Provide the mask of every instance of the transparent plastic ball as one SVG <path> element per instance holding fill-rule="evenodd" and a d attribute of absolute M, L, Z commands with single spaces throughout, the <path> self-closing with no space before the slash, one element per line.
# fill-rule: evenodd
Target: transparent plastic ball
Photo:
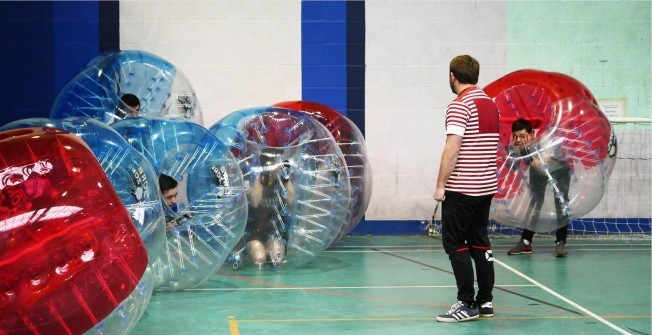
<path fill-rule="evenodd" d="M 175 66 L 168 61 L 152 53 L 136 50 L 125 50 L 105 53 L 93 59 L 72 79 L 64 87 L 56 98 L 49 116 L 55 120 L 73 116 L 80 116 L 94 118 L 108 124 L 128 117 L 141 116 L 180 118 L 202 123 L 202 113 L 195 92 L 186 76 Z M 137 106 L 132 101 L 140 102 Z"/>
<path fill-rule="evenodd" d="M 582 84 L 573 78 L 562 74 L 535 70 L 520 70 L 512 73 L 488 85 L 485 90 L 494 100 L 501 111 L 500 136 L 498 155 L 498 192 L 494 198 L 490 217 L 500 223 L 517 228 L 524 228 L 537 232 L 550 232 L 568 224 L 572 219 L 586 215 L 600 202 L 605 193 L 608 180 L 616 163 L 617 141 L 611 124 L 599 107 L 591 92 Z M 516 147 L 511 125 L 519 119 L 528 120 L 532 126 L 531 142 L 524 148 Z"/>
<path fill-rule="evenodd" d="M 3 298 L 0 304 L 0 329 L 7 333 L 80 334 L 111 318 L 111 313 L 117 309 L 135 292 L 146 271 L 148 260 L 147 250 L 129 214 L 96 156 L 81 138 L 64 130 L 50 127 L 24 127 L 0 132 L 0 240 L 0 294 Z M 139 318 L 136 314 L 127 311 L 127 318 Z M 141 300 L 138 305 L 144 308 L 148 302 Z M 121 325 L 113 324 L 122 330 Z"/>
<path fill-rule="evenodd" d="M 336 240 L 340 239 L 352 231 L 363 217 L 368 207 L 372 192 L 372 174 L 371 167 L 367 156 L 364 136 L 356 125 L 349 119 L 335 110 L 323 104 L 309 101 L 285 101 L 274 105 L 308 114 L 326 127 L 334 138 L 344 156 L 349 174 L 349 180 L 351 187 L 351 200 L 349 206 L 349 215 Z"/>
<path fill-rule="evenodd" d="M 148 266 L 136 287 L 128 297 L 121 302 L 119 306 L 115 309 L 106 317 L 99 322 L 93 327 L 84 333 L 88 335 L 123 334 L 129 334 L 141 319 L 147 307 L 153 292 L 154 283 L 151 266 Z"/>
<path fill-rule="evenodd" d="M 96 120 L 85 117 L 72 117 L 61 120 L 54 120 L 43 118 L 24 119 L 12 122 L 1 127 L 0 131 L 30 127 L 50 127 L 64 130 L 79 136 L 91 150 L 96 157 L 128 212 L 146 247 L 150 262 L 156 259 L 163 246 L 165 235 L 165 225 L 162 204 L 157 182 L 158 178 L 151 165 L 143 156 L 135 150 L 116 132 L 108 126 Z"/>
<path fill-rule="evenodd" d="M 237 158 L 248 185 L 247 192 L 249 211 L 247 227 L 242 242 L 231 257 L 234 266 L 250 264 L 260 267 L 270 265 L 273 270 L 283 266 L 300 266 L 313 259 L 335 240 L 347 219 L 351 193 L 347 166 L 343 154 L 327 128 L 307 114 L 288 109 L 275 107 L 260 107 L 233 112 L 209 128 L 223 143 L 228 144 Z"/>
<path fill-rule="evenodd" d="M 88 334 L 128 334 L 141 318 L 148 304 L 154 288 L 151 266 L 161 252 L 165 238 L 165 223 L 156 174 L 151 165 L 141 154 L 136 151 L 116 132 L 107 125 L 94 119 L 83 117 L 72 117 L 61 120 L 54 120 L 43 118 L 24 119 L 12 122 L 2 127 L 0 131 L 33 127 L 48 127 L 66 130 L 80 137 L 88 146 L 96 157 L 130 216 L 146 248 L 149 260 L 147 269 L 131 294 L 126 298 L 107 316 L 85 333 Z"/>
<path fill-rule="evenodd" d="M 162 251 L 152 267 L 156 290 L 177 290 L 195 287 L 203 282 L 221 266 L 230 252 L 243 235 L 247 217 L 247 201 L 244 193 L 243 178 L 237 161 L 228 148 L 206 129 L 195 123 L 188 120 L 139 117 L 119 121 L 111 125 L 130 145 L 145 156 L 153 166 L 160 178 L 164 175 L 174 179 L 179 184 L 175 187 L 178 192 L 175 205 L 171 207 L 164 203 L 164 210 L 166 218 L 166 240 Z"/>

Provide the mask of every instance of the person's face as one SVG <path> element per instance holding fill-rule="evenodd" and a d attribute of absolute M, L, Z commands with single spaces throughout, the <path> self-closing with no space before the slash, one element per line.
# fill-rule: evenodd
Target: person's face
<path fill-rule="evenodd" d="M 178 192 L 178 188 L 174 188 L 163 192 L 164 202 L 168 205 L 171 209 L 175 203 L 176 205 L 176 200 Z"/>
<path fill-rule="evenodd" d="M 132 107 L 130 111 L 129 112 L 129 116 L 132 117 L 139 117 L 140 105 L 135 105 L 137 106 Z"/>
<path fill-rule="evenodd" d="M 530 141 L 530 135 L 525 128 L 521 130 L 519 130 L 512 133 L 512 138 L 514 145 L 520 148 L 522 148 L 526 146 Z"/>

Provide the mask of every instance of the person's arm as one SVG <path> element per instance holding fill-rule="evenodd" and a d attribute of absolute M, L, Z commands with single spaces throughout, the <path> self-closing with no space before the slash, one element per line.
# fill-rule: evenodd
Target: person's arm
<path fill-rule="evenodd" d="M 530 154 L 528 162 L 535 169 L 540 172 L 544 172 L 543 168 L 543 164 L 548 164 L 552 158 L 550 156 L 545 154 L 532 145 L 528 146 L 528 147 L 528 153 Z"/>
<path fill-rule="evenodd" d="M 550 157 L 536 155 L 534 156 L 533 156 L 531 161 L 530 164 L 532 167 L 541 172 L 543 172 L 543 164 L 548 164 L 549 160 L 550 162 Z"/>
<path fill-rule="evenodd" d="M 295 189 L 291 180 L 287 179 L 289 180 L 284 184 L 284 186 L 287 192 L 287 194 L 285 198 L 287 205 L 291 205 L 295 199 L 296 195 Z"/>
<path fill-rule="evenodd" d="M 248 193 L 251 206 L 254 208 L 258 207 L 262 199 L 263 193 L 263 186 L 260 180 L 260 176 L 256 178 L 252 186 Z"/>
<path fill-rule="evenodd" d="M 437 201 L 441 201 L 445 200 L 445 186 L 446 182 L 455 168 L 458 159 L 463 137 L 458 135 L 451 134 L 447 135 L 446 144 L 442 155 L 435 191 L 433 198 Z"/>

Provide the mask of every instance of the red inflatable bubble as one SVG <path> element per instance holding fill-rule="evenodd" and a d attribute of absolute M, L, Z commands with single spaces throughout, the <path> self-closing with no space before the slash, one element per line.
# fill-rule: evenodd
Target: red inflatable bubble
<path fill-rule="evenodd" d="M 247 135 L 247 140 L 270 147 L 286 147 L 295 145 L 300 141 L 300 136 L 305 130 L 305 126 L 299 118 L 288 114 L 282 113 L 271 112 L 258 115 L 249 121 L 245 128 Z"/>
<path fill-rule="evenodd" d="M 611 128 L 609 121 L 599 108 L 596 99 L 582 83 L 573 78 L 563 74 L 536 70 L 521 70 L 511 73 L 487 85 L 484 89 L 487 94 L 494 99 L 501 112 L 500 129 L 500 145 L 509 145 L 511 137 L 511 124 L 519 118 L 530 120 L 538 135 L 547 130 L 550 136 L 555 136 L 563 138 L 562 149 L 565 154 L 579 159 L 586 168 L 591 168 L 607 157 Z"/>
<path fill-rule="evenodd" d="M 133 291 L 144 272 L 148 261 L 146 250 L 127 212 L 97 160 L 81 139 L 64 131 L 48 128 L 24 128 L 0 133 L 0 334 L 82 334 L 103 319 Z"/>
<path fill-rule="evenodd" d="M 272 105 L 278 107 L 287 108 L 309 114 L 310 116 L 318 121 L 328 129 L 333 136 L 336 142 L 352 140 L 352 130 L 348 123 L 344 121 L 343 117 L 340 113 L 325 105 L 319 103 L 308 101 L 285 101 Z"/>
<path fill-rule="evenodd" d="M 497 104 L 501 113 L 498 155 L 498 192 L 494 198 L 491 218 L 504 224 L 542 232 L 553 230 L 568 222 L 557 219 L 560 215 L 555 208 L 555 201 L 559 201 L 569 217 L 579 217 L 588 213 L 599 203 L 605 191 L 607 182 L 615 163 L 616 139 L 609 121 L 600 109 L 594 96 L 581 82 L 564 74 L 534 70 L 521 70 L 509 74 L 487 85 L 484 90 Z M 535 155 L 555 155 L 554 165 L 542 166 L 549 179 L 544 200 L 534 195 L 530 178 L 533 168 L 514 152 L 511 126 L 518 118 L 531 121 L 534 132 L 534 143 L 539 146 Z M 563 167 L 570 170 L 570 182 L 564 181 L 566 192 L 560 190 L 554 169 Z M 533 216 L 532 201 L 537 197 L 536 203 L 543 204 L 538 215 Z M 537 218 L 538 222 L 531 222 L 533 217 Z"/>

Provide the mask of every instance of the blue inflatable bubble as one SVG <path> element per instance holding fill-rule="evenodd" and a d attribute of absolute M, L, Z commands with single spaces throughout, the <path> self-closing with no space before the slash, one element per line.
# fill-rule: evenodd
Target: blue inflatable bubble
<path fill-rule="evenodd" d="M 83 116 L 97 119 L 107 124 L 133 116 L 145 116 L 181 118 L 201 123 L 202 119 L 201 110 L 195 93 L 189 81 L 173 64 L 158 56 L 148 52 L 132 50 L 105 53 L 91 60 L 61 91 L 54 102 L 51 112 L 51 118 L 58 119 L 74 116 Z M 138 101 L 138 107 L 133 102 Z"/>
<path fill-rule="evenodd" d="M 347 164 L 351 187 L 351 200 L 349 210 L 349 216 L 338 235 L 337 240 L 345 236 L 353 230 L 363 217 L 369 204 L 372 191 L 372 176 L 371 167 L 367 155 L 364 137 L 358 127 L 349 119 L 335 110 L 323 104 L 310 101 L 287 101 L 274 104 L 274 106 L 292 109 L 309 115 L 327 128 L 334 138 L 343 154 Z"/>
<path fill-rule="evenodd" d="M 136 151 L 116 132 L 108 126 L 94 119 L 78 117 L 72 117 L 61 120 L 53 120 L 41 118 L 18 120 L 3 126 L 0 131 L 30 127 L 48 127 L 62 129 L 79 136 L 89 147 L 96 157 L 127 210 L 142 239 L 148 254 L 149 262 L 148 267 L 136 288 L 114 311 L 89 330 L 86 334 L 127 334 L 141 318 L 147 306 L 154 287 L 151 266 L 162 249 L 165 238 L 165 224 L 156 174 L 151 165 L 141 154 Z"/>
<path fill-rule="evenodd" d="M 288 109 L 275 107 L 260 107 L 233 112 L 209 128 L 222 142 L 230 146 L 231 150 L 240 162 L 240 166 L 247 182 L 247 194 L 249 209 L 248 223 L 241 248 L 236 250 L 232 256 L 233 266 L 240 266 L 245 260 L 260 267 L 270 263 L 274 269 L 283 264 L 294 266 L 301 265 L 313 259 L 334 241 L 347 219 L 350 200 L 350 185 L 348 172 L 343 155 L 328 129 L 308 115 Z"/>
<path fill-rule="evenodd" d="M 173 190 L 178 193 L 175 200 L 164 206 L 167 225 L 166 242 L 163 251 L 153 265 L 154 278 L 157 290 L 175 290 L 195 287 L 205 280 L 221 266 L 232 249 L 242 236 L 247 218 L 247 201 L 244 194 L 243 179 L 238 163 L 227 147 L 206 129 L 196 123 L 180 119 L 171 119 L 136 117 L 116 122 L 111 126 L 134 148 L 148 159 L 161 178 L 172 178 L 174 185 Z"/>

